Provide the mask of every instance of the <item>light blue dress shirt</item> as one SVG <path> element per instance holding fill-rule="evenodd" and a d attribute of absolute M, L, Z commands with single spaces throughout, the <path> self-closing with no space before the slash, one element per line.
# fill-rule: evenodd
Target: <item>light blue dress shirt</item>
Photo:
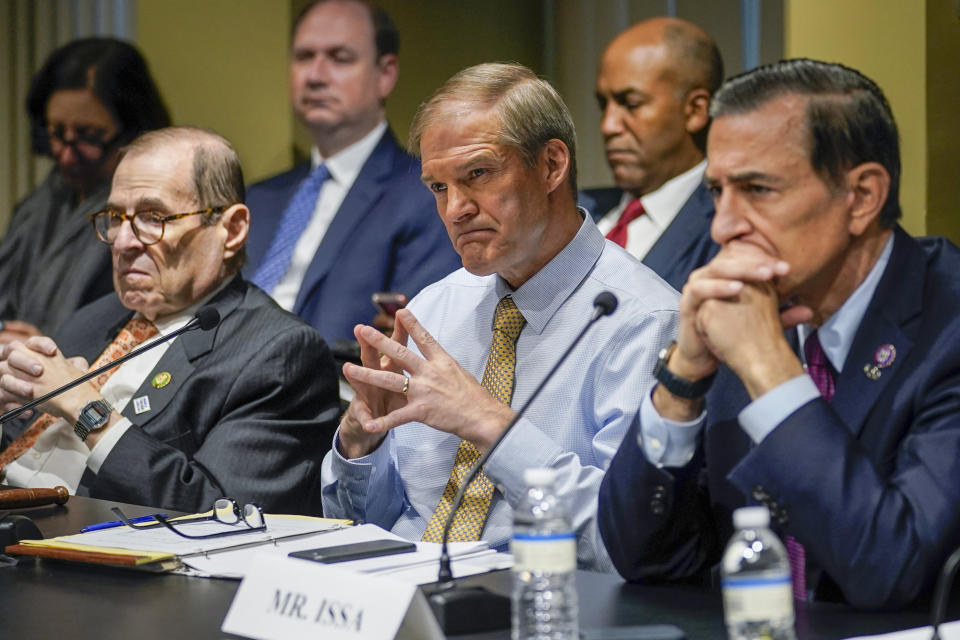
<path fill-rule="evenodd" d="M 825 354 L 835 371 L 841 372 L 865 312 L 887 265 L 893 248 L 893 235 L 891 235 L 878 259 L 867 276 L 843 304 L 818 330 L 818 336 Z M 685 465 L 694 455 L 699 433 L 705 423 L 706 411 L 694 421 L 678 422 L 662 418 L 653 406 L 651 389 L 642 403 L 639 443 L 650 461 L 661 466 L 678 467 Z M 781 423 L 802 406 L 820 395 L 819 391 L 811 378 L 806 373 L 783 383 L 759 397 L 745 407 L 738 416 L 739 424 L 755 443 L 759 443 Z M 800 325 L 797 330 L 800 346 L 814 329 L 808 325 Z M 803 348 L 799 355 L 803 363 Z"/>
<path fill-rule="evenodd" d="M 500 276 L 475 276 L 462 269 L 423 290 L 408 305 L 416 317 L 461 366 L 480 380 L 491 343 L 494 312 L 500 298 L 510 293 L 527 322 L 517 342 L 516 385 L 512 400 L 514 410 L 525 402 L 592 314 L 594 297 L 609 289 L 620 301 L 614 315 L 598 320 L 524 416 L 490 457 L 484 471 L 497 487 L 482 538 L 495 548 L 505 549 L 512 533 L 512 510 L 524 491 L 523 472 L 528 467 L 548 466 L 559 470 L 558 491 L 567 502 L 578 537 L 578 557 L 581 568 L 612 569 L 596 524 L 597 496 L 602 477 L 641 403 L 653 385 L 652 372 L 659 348 L 676 334 L 678 294 L 645 266 L 602 236 L 588 214 L 574 239 L 537 273 L 514 292 Z M 322 474 L 323 505 L 326 516 L 375 523 L 408 539 L 419 539 L 438 503 L 451 471 L 460 438 L 419 423 L 409 423 L 392 430 L 377 449 L 365 457 L 347 461 L 335 448 L 324 458 Z"/>

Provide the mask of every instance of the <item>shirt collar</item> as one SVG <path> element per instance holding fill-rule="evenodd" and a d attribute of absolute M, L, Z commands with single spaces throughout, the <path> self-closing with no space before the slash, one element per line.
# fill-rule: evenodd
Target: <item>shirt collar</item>
<path fill-rule="evenodd" d="M 889 261 L 894 243 L 894 235 L 892 233 L 879 257 L 867 276 L 841 306 L 818 330 L 818 336 L 824 352 L 836 372 L 841 372 L 863 317 Z M 809 324 L 798 325 L 798 336 L 801 347 L 807 337 L 814 329 Z M 804 353 L 802 347 L 799 352 Z"/>
<path fill-rule="evenodd" d="M 539 334 L 559 308 L 587 276 L 602 253 L 605 241 L 590 215 L 581 208 L 582 224 L 574 238 L 540 270 L 515 290 L 500 276 L 496 275 L 496 291 L 498 300 L 509 293 L 532 331 Z"/>
<path fill-rule="evenodd" d="M 644 195 L 640 199 L 643 206 L 645 215 L 660 229 L 666 228 L 678 214 L 680 210 L 696 189 L 702 183 L 707 162 L 704 160 L 688 170 L 672 178 L 666 182 L 658 189 Z M 635 197 L 626 191 L 621 201 L 621 211 Z"/>
<path fill-rule="evenodd" d="M 342 185 L 352 185 L 369 157 L 387 129 L 387 121 L 382 121 L 362 138 L 328 158 L 323 158 L 316 146 L 311 148 L 311 168 L 315 168 L 324 162 L 334 181 Z"/>

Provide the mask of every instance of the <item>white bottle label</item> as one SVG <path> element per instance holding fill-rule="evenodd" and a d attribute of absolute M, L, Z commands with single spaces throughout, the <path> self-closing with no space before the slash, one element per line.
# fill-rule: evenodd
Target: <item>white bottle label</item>
<path fill-rule="evenodd" d="M 764 620 L 793 618 L 793 596 L 790 575 L 785 576 L 740 578 L 734 577 L 725 578 L 723 582 L 723 599 L 727 624 Z"/>
<path fill-rule="evenodd" d="M 511 552 L 514 557 L 514 571 L 545 571 L 557 573 L 574 571 L 576 567 L 576 541 L 573 532 L 548 535 L 524 534 L 515 534 L 510 545 Z"/>

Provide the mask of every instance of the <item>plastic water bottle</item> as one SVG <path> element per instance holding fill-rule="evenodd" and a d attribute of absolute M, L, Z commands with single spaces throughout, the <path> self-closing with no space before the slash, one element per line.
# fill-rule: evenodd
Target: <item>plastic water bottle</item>
<path fill-rule="evenodd" d="M 576 561 L 576 540 L 565 504 L 557 496 L 555 490 L 556 471 L 548 468 L 533 468 L 525 470 L 524 479 L 527 488 L 525 497 L 514 512 L 514 528 L 511 550 L 514 557 L 512 615 L 512 640 L 575 640 L 579 637 L 577 616 L 578 608 L 575 579 Z"/>
<path fill-rule="evenodd" d="M 793 598 L 789 559 L 783 544 L 769 528 L 770 515 L 766 506 L 738 508 L 732 516 L 736 532 L 728 543 L 722 559 L 722 590 L 726 625 L 730 640 L 795 640 Z"/>

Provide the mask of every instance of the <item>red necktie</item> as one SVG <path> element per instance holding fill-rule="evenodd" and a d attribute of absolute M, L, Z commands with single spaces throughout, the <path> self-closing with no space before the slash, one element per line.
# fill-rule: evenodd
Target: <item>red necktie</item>
<path fill-rule="evenodd" d="M 158 334 L 158 328 L 150 321 L 135 315 L 123 328 L 87 371 L 92 371 L 127 354 L 137 345 Z M 50 426 L 56 422 L 57 418 L 49 414 L 42 414 L 0 454 L 0 470 L 17 459 L 35 444 L 40 435 Z M 107 380 L 120 366 L 110 369 L 90 381 L 99 390 Z"/>
<path fill-rule="evenodd" d="M 835 392 L 835 384 L 833 371 L 820 342 L 816 330 L 806 338 L 803 346 L 807 372 L 822 395 L 827 402 L 831 401 Z M 805 548 L 793 536 L 786 536 L 785 543 L 791 568 L 794 597 L 804 602 L 807 598 L 805 567 Z"/>
<path fill-rule="evenodd" d="M 643 206 L 639 198 L 636 198 L 627 204 L 614 227 L 607 233 L 606 238 L 625 248 L 627 240 L 627 227 L 631 222 L 645 213 Z"/>

